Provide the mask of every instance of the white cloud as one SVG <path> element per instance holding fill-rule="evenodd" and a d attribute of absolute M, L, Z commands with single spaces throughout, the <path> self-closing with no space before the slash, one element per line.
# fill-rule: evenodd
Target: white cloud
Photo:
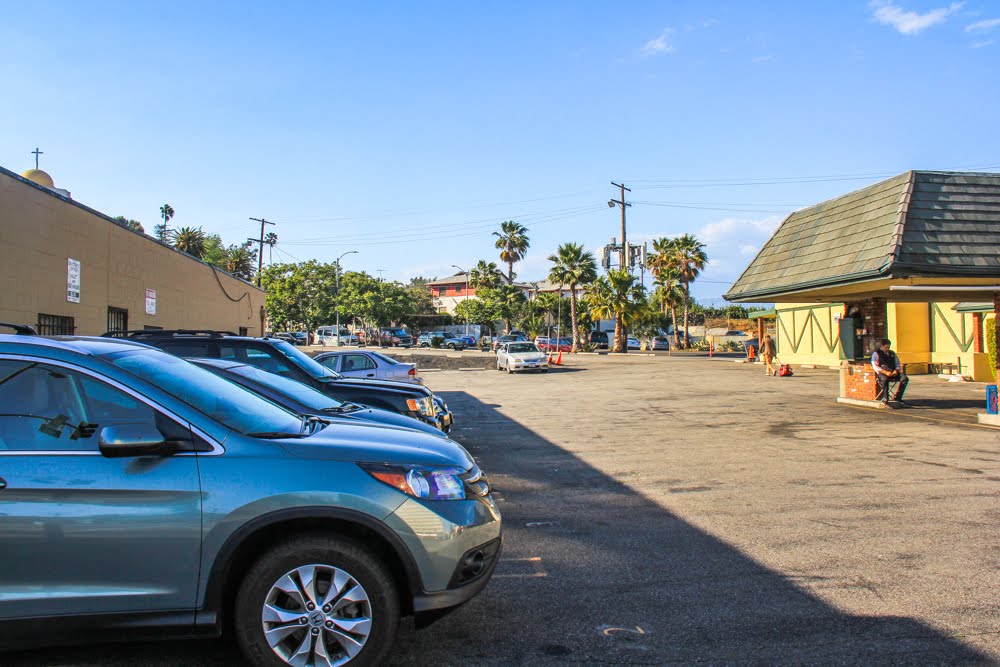
<path fill-rule="evenodd" d="M 986 47 L 996 43 L 996 40 L 986 40 L 988 41 L 983 41 L 972 43 L 971 48 L 977 49 Z"/>
<path fill-rule="evenodd" d="M 943 22 L 953 13 L 959 10 L 965 3 L 958 2 L 946 7 L 937 8 L 922 14 L 912 11 L 908 11 L 899 6 L 885 0 L 873 0 L 870 5 L 874 12 L 874 18 L 879 22 L 895 29 L 903 35 L 916 35 L 932 26 Z"/>
<path fill-rule="evenodd" d="M 727 240 L 731 244 L 746 239 L 756 240 L 762 238 L 766 240 L 777 228 L 783 218 L 776 216 L 771 216 L 766 218 L 757 220 L 726 218 L 718 222 L 710 223 L 699 229 L 695 235 L 698 239 L 707 244 L 724 244 Z"/>
<path fill-rule="evenodd" d="M 756 255 L 760 248 L 756 245 L 748 244 L 744 244 L 739 247 L 739 251 L 741 256 L 748 257 Z"/>
<path fill-rule="evenodd" d="M 761 56 L 753 57 L 752 62 L 755 63 L 764 63 L 769 62 L 774 60 L 774 55 L 765 55 Z"/>
<path fill-rule="evenodd" d="M 665 28 L 658 37 L 650 40 L 642 47 L 641 52 L 642 56 L 652 56 L 665 54 L 674 52 L 676 47 L 668 41 L 675 31 L 673 28 Z"/>
<path fill-rule="evenodd" d="M 993 19 L 983 20 L 967 25 L 964 31 L 969 32 L 983 32 L 991 30 L 994 28 L 1000 27 L 1000 18 Z"/>

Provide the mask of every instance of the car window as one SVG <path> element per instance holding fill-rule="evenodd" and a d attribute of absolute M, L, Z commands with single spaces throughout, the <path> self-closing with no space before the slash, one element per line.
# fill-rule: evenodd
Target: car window
<path fill-rule="evenodd" d="M 279 351 L 286 357 L 293 361 L 298 368 L 314 378 L 335 378 L 339 376 L 336 372 L 325 367 L 317 362 L 311 357 L 289 343 L 282 341 L 272 341 L 271 346 Z"/>
<path fill-rule="evenodd" d="M 0 427 L 0 450 L 21 451 L 98 451 L 99 432 L 103 427 L 126 424 L 147 424 L 153 427 L 165 426 L 167 420 L 142 401 L 107 383 L 80 372 L 49 365 L 25 363 L 15 369 L 5 363 L 0 365 Z"/>
<path fill-rule="evenodd" d="M 370 356 L 375 358 L 379 360 L 388 365 L 393 365 L 401 362 L 399 362 L 392 358 L 377 352 L 369 352 Z"/>
<path fill-rule="evenodd" d="M 507 351 L 510 353 L 515 353 L 538 352 L 538 348 L 532 343 L 512 343 L 507 346 Z"/>
<path fill-rule="evenodd" d="M 368 370 L 377 368 L 375 363 L 365 355 L 361 354 L 348 354 L 343 356 L 341 372 L 358 371 Z"/>
<path fill-rule="evenodd" d="M 155 346 L 176 356 L 183 357 L 209 357 L 213 356 L 212 351 L 213 343 L 206 341 L 192 341 L 174 340 L 172 341 L 155 342 Z"/>
<path fill-rule="evenodd" d="M 327 409 L 335 409 L 341 407 L 343 403 L 305 384 L 267 372 L 250 365 L 243 365 L 226 369 L 225 373 L 231 373 L 248 379 L 276 390 L 281 393 L 292 397 L 308 407 L 319 411 Z"/>
<path fill-rule="evenodd" d="M 201 413 L 234 430 L 244 434 L 266 432 L 299 433 L 302 421 L 293 413 L 184 360 L 152 350 L 132 350 L 108 355 L 104 357 L 114 365 L 155 386 Z"/>

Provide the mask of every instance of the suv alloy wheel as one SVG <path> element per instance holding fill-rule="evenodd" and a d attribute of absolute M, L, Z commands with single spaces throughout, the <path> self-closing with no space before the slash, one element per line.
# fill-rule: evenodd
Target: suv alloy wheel
<path fill-rule="evenodd" d="M 266 552 L 246 574 L 236 599 L 235 630 L 240 645 L 255 667 L 286 667 L 290 665 L 314 665 L 318 667 L 331 667 L 348 664 L 355 666 L 380 664 L 392 645 L 397 630 L 400 606 L 392 577 L 376 555 L 355 541 L 330 534 L 316 533 L 293 538 Z"/>

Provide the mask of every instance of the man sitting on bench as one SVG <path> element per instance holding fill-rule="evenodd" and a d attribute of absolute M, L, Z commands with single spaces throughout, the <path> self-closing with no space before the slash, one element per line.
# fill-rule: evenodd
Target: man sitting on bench
<path fill-rule="evenodd" d="M 890 349 L 891 343 L 889 339 L 881 339 L 877 348 L 871 358 L 871 364 L 876 374 L 877 388 L 877 400 L 881 400 L 885 406 L 889 403 L 890 383 L 897 383 L 896 394 L 892 400 L 901 404 L 904 393 L 908 383 L 908 378 L 904 372 L 898 356 Z"/>

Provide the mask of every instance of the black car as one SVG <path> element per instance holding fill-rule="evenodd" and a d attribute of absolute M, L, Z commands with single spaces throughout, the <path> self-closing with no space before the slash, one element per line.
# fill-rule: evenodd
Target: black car
<path fill-rule="evenodd" d="M 593 331 L 590 333 L 589 340 L 590 344 L 596 349 L 608 349 L 609 345 L 609 338 L 607 332 L 597 331 Z"/>
<path fill-rule="evenodd" d="M 307 385 L 276 374 L 270 373 L 252 365 L 221 359 L 190 358 L 189 361 L 213 373 L 298 414 L 313 417 L 324 422 L 340 421 L 370 423 L 386 426 L 412 429 L 444 436 L 440 430 L 420 420 L 380 408 L 374 408 L 338 400 Z"/>
<path fill-rule="evenodd" d="M 357 378 L 347 378 L 321 365 L 289 342 L 273 338 L 258 338 L 239 336 L 226 332 L 203 330 L 143 330 L 105 333 L 106 337 L 126 338 L 159 348 L 176 356 L 225 359 L 255 366 L 269 372 L 304 383 L 338 400 L 381 408 L 419 419 L 447 432 L 453 423 L 452 415 L 443 399 L 435 395 L 427 388 L 417 384 Z"/>
<path fill-rule="evenodd" d="M 398 328 L 382 330 L 380 333 L 379 343 L 380 347 L 398 347 L 409 348 L 414 345 L 414 338 L 403 329 Z"/>

